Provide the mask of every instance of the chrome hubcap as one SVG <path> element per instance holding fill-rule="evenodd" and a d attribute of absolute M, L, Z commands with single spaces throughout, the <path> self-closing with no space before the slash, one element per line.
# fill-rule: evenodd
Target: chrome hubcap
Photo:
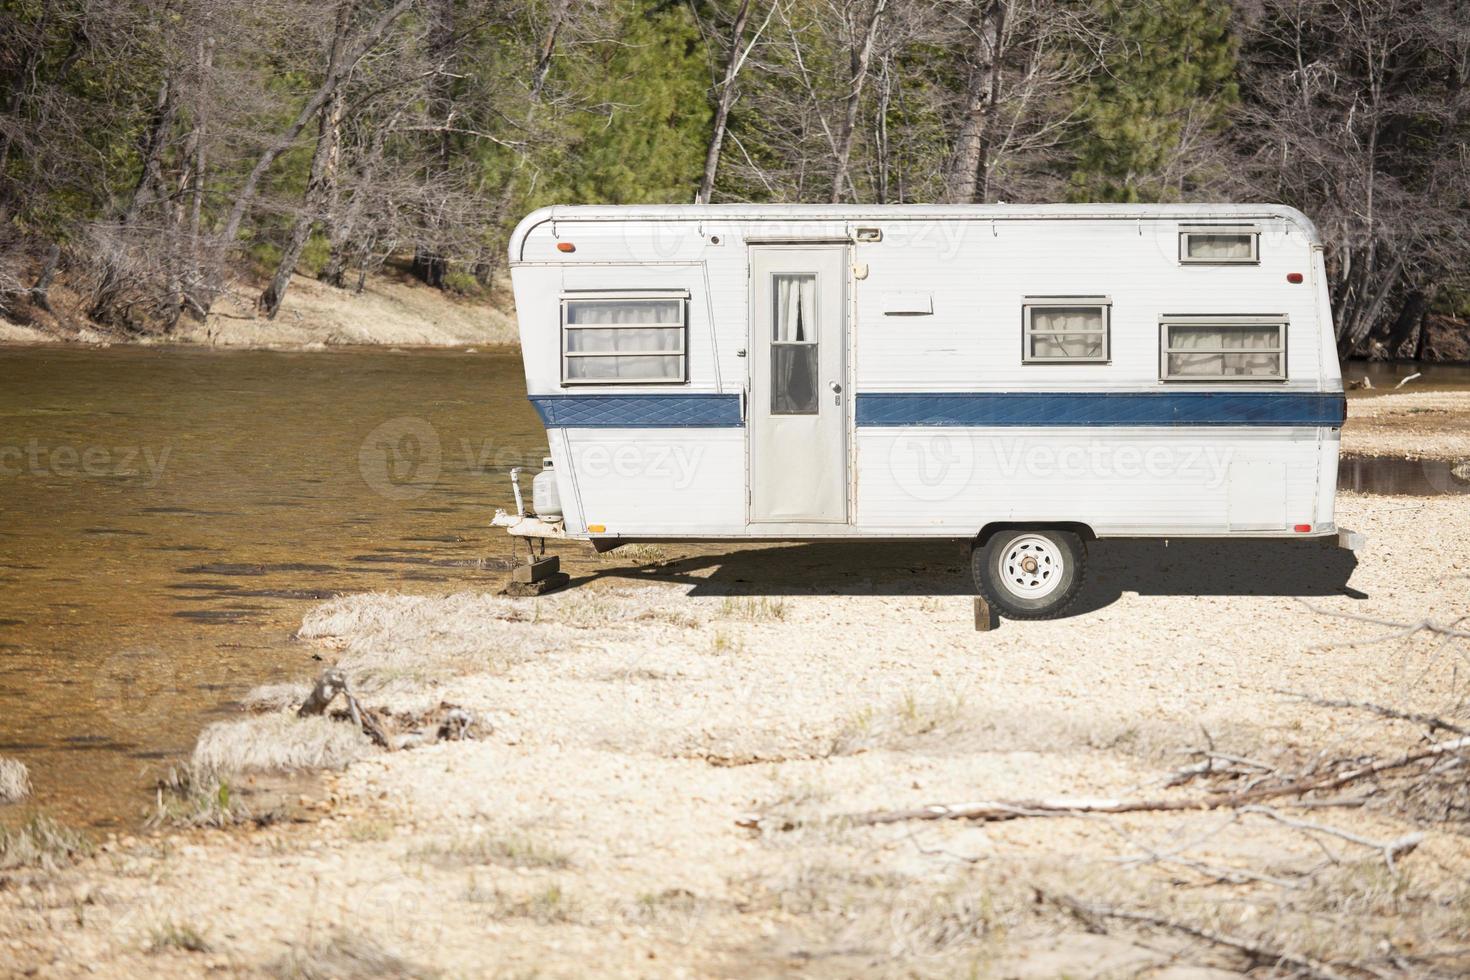
<path fill-rule="evenodd" d="M 1061 550 L 1049 540 L 1038 535 L 1028 534 L 1014 539 L 1006 548 L 999 563 L 1000 579 L 1008 591 L 1021 598 L 1038 599 L 1046 597 L 1059 587 L 1063 576 L 1064 560 Z"/>

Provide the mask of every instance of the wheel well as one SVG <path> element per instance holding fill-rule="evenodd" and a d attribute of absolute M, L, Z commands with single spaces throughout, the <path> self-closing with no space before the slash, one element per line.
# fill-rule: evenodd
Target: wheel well
<path fill-rule="evenodd" d="M 1014 522 L 991 522 L 983 527 L 974 540 L 975 547 L 983 547 L 997 532 L 1022 529 L 1035 530 L 1065 530 L 1076 534 L 1085 542 L 1096 541 L 1096 533 L 1085 523 L 1060 521 L 1040 522 L 1012 521 Z"/>

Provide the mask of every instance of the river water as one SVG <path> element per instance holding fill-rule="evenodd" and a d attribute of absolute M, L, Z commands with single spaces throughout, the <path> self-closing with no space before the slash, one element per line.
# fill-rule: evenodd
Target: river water
<path fill-rule="evenodd" d="M 309 651 L 289 639 L 307 607 L 332 593 L 382 589 L 410 591 L 499 586 L 505 572 L 476 566 L 482 558 L 505 559 L 508 539 L 486 525 L 496 506 L 512 506 L 505 471 L 514 464 L 539 465 L 546 437 L 526 398 L 518 353 L 352 351 L 327 353 L 215 352 L 118 346 L 107 350 L 54 347 L 0 350 L 0 752 L 30 765 L 37 804 L 75 823 L 133 823 L 143 809 L 150 779 L 167 760 L 187 755 L 201 726 L 255 684 L 314 673 Z"/>
<path fill-rule="evenodd" d="M 486 525 L 496 506 L 511 507 L 507 470 L 514 465 L 539 466 L 545 435 L 525 396 L 519 354 L 514 352 L 352 350 L 318 353 L 218 352 L 121 346 L 108 349 L 53 347 L 0 350 L 0 755 L 18 757 L 32 768 L 36 804 L 72 823 L 127 826 L 136 823 L 148 802 L 147 786 L 167 762 L 187 755 L 205 722 L 232 714 L 232 700 L 256 684 L 315 673 L 310 651 L 289 638 L 308 607 L 331 594 L 378 589 L 424 591 L 500 587 L 508 539 Z M 1470 388 L 1470 370 L 1437 369 L 1412 385 Z M 1343 471 L 1350 484 L 1368 491 L 1387 470 L 1361 466 Z M 1368 370 L 1380 390 L 1413 370 L 1376 366 Z M 584 548 L 568 547 L 572 570 L 589 561 Z"/>

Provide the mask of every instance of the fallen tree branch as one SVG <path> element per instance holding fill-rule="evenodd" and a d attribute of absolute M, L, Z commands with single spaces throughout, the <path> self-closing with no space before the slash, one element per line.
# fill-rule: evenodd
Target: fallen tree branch
<path fill-rule="evenodd" d="M 1456 628 L 1468 617 L 1462 617 L 1449 624 L 1441 624 L 1425 619 L 1412 623 L 1404 623 L 1348 612 L 1341 612 L 1323 609 L 1298 597 L 1297 601 L 1313 613 L 1318 615 L 1367 623 L 1391 628 L 1395 631 L 1363 639 L 1318 645 L 1317 649 L 1329 649 L 1339 647 L 1354 647 L 1372 645 L 1390 640 L 1407 638 L 1424 630 L 1447 638 L 1470 639 L 1470 631 Z"/>
<path fill-rule="evenodd" d="M 1441 730 L 1460 735 L 1470 735 L 1470 729 L 1436 716 L 1404 710 L 1369 702 L 1340 699 L 1322 699 L 1302 693 L 1277 689 L 1276 693 L 1296 698 L 1318 707 L 1365 710 L 1386 718 L 1409 721 L 1427 726 L 1432 734 L 1436 731 Z"/>
<path fill-rule="evenodd" d="M 907 821 L 962 819 L 981 822 L 989 822 L 1024 818 L 1141 812 L 1200 811 L 1241 807 L 1262 801 L 1336 789 L 1366 778 L 1406 767 L 1427 759 L 1442 757 L 1470 746 L 1470 735 L 1418 750 L 1390 759 L 1372 762 L 1332 775 L 1298 779 L 1273 786 L 1262 786 L 1232 793 L 1209 793 L 1189 798 L 1144 800 L 1067 798 L 1032 800 L 998 800 L 953 804 L 937 804 L 915 809 L 883 810 L 854 814 L 845 818 L 849 824 L 861 826 L 887 824 Z"/>
<path fill-rule="evenodd" d="M 1091 905 L 1065 895 L 1052 895 L 1038 888 L 1034 890 L 1039 899 L 1056 905 L 1073 914 L 1091 930 L 1105 932 L 1098 919 L 1112 919 L 1154 926 L 1176 932 L 1216 945 L 1236 950 L 1257 962 L 1286 965 L 1320 980 L 1348 980 L 1345 976 L 1327 964 L 1308 956 L 1266 946 L 1256 941 L 1210 930 L 1161 916 L 1104 905 Z M 1346 968 L 1365 973 L 1375 972 L 1363 967 L 1348 964 Z"/>
<path fill-rule="evenodd" d="M 1322 833 L 1381 852 L 1390 873 L 1396 874 L 1395 857 L 1409 854 L 1419 846 L 1426 837 L 1423 833 L 1412 833 L 1388 842 L 1377 841 L 1341 829 L 1292 818 L 1277 812 L 1269 807 L 1258 805 L 1251 805 L 1240 808 L 1240 812 L 1263 815 L 1285 826 L 1311 833 Z"/>

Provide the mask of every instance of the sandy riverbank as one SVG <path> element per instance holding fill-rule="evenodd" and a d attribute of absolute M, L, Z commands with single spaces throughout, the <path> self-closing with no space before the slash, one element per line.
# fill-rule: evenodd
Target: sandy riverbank
<path fill-rule="evenodd" d="M 1343 430 L 1341 448 L 1344 453 L 1369 456 L 1398 456 L 1404 458 L 1470 460 L 1470 391 L 1406 391 L 1369 397 L 1357 397 L 1348 399 L 1348 420 Z"/>
<path fill-rule="evenodd" d="M 182 317 L 174 333 L 164 337 L 117 335 L 85 320 L 82 299 L 59 286 L 53 299 L 54 313 L 37 310 L 34 326 L 22 326 L 0 320 L 0 344 L 65 343 L 91 344 L 127 343 L 198 345 L 228 348 L 314 349 L 360 345 L 430 346 L 510 346 L 518 343 L 514 313 L 506 299 L 504 305 L 483 298 L 470 300 L 425 285 L 400 269 L 389 267 L 369 279 L 361 293 L 331 287 L 307 276 L 295 276 L 275 319 L 259 318 L 253 307 L 258 290 L 243 289 L 220 296 L 205 323 Z M 498 284 L 497 296 L 508 297 L 509 281 Z"/>
<path fill-rule="evenodd" d="M 1178 798 L 1251 780 L 1162 785 L 1203 747 L 1291 771 L 1338 757 L 1397 754 L 1425 744 L 1424 726 L 1304 704 L 1281 690 L 1445 713 L 1463 691 L 1464 640 L 1348 619 L 1449 623 L 1470 614 L 1470 511 L 1462 500 L 1342 496 L 1340 522 L 1369 534 L 1359 558 L 1312 543 L 1099 545 L 1079 616 L 976 633 L 960 556 L 922 546 L 817 545 L 612 555 L 575 590 L 533 601 L 467 593 L 437 598 L 366 595 L 329 602 L 306 616 L 301 637 L 348 671 L 367 705 L 416 712 L 450 701 L 482 718 L 481 738 L 383 754 L 336 722 L 297 726 L 283 711 L 254 716 L 256 729 L 358 761 L 325 778 L 320 800 L 293 808 L 298 822 L 109 842 L 102 853 L 58 872 L 0 871 L 0 955 L 17 970 L 58 977 L 94 967 L 111 976 L 256 975 L 648 976 L 1215 975 L 1246 958 L 1177 930 L 1065 912 L 1060 896 L 1136 910 L 1312 959 L 1369 964 L 1382 975 L 1454 973 L 1467 964 L 1439 954 L 1470 946 L 1464 799 L 1406 796 L 1388 784 L 1363 807 L 1170 814 L 851 826 L 843 815 L 941 802 L 1086 796 Z M 1425 841 L 1388 867 L 1381 852 L 1279 822 L 1272 814 L 1390 842 L 1421 831 Z M 258 701 L 290 705 L 303 691 L 275 689 Z M 1331 796 L 1366 795 L 1360 783 Z"/>

